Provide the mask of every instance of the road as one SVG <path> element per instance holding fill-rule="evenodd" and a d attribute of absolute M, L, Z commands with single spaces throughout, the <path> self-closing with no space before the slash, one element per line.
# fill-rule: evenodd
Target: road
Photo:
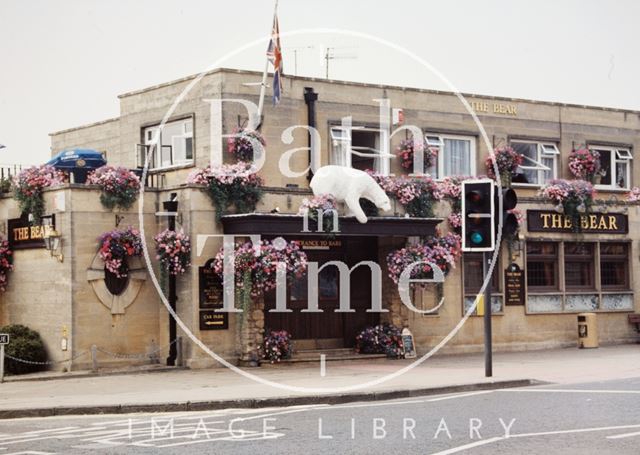
<path fill-rule="evenodd" d="M 93 453 L 116 454 L 243 454 L 255 452 L 261 454 L 446 454 L 461 453 L 484 454 L 640 454 L 640 378 L 622 380 L 558 386 L 550 385 L 517 389 L 482 391 L 399 400 L 247 410 L 233 409 L 203 412 L 33 418 L 0 421 L 0 455 L 23 454 L 80 454 Z"/>

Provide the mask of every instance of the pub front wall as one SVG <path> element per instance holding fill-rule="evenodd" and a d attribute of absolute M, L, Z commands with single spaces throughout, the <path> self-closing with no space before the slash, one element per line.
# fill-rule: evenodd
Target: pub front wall
<path fill-rule="evenodd" d="M 321 139 L 321 164 L 329 164 L 329 124 L 338 123 L 343 116 L 352 115 L 354 124 L 373 125 L 378 123 L 378 104 L 373 100 L 388 96 L 392 107 L 404 108 L 405 124 L 415 124 L 428 131 L 476 136 L 476 171 L 480 174 L 489 151 L 474 122 L 456 97 L 450 93 L 292 77 L 285 79 L 285 97 L 275 109 L 266 102 L 263 132 L 267 142 L 267 159 L 261 172 L 269 189 L 257 211 L 269 212 L 277 207 L 283 213 L 296 213 L 302 198 L 309 196 L 307 175 L 291 178 L 282 176 L 278 169 L 278 158 L 285 150 L 307 146 L 307 133 L 302 130 L 294 132 L 292 144 L 281 143 L 282 130 L 292 125 L 306 125 L 307 116 L 302 94 L 305 87 L 312 87 L 320 95 L 316 106 L 317 126 Z M 493 148 L 516 138 L 556 142 L 561 154 L 558 160 L 558 178 L 569 178 L 567 155 L 576 145 L 590 143 L 627 145 L 634 152 L 640 142 L 640 115 L 636 112 L 472 95 L 466 95 L 467 100 L 481 104 L 479 115 Z M 156 171 L 165 176 L 164 187 L 156 193 L 155 203 L 166 199 L 169 192 L 178 191 L 183 226 L 193 239 L 193 266 L 189 273 L 179 279 L 178 311 L 183 320 L 204 343 L 228 359 L 236 358 L 238 352 L 235 314 L 229 315 L 229 330 L 199 331 L 198 268 L 215 255 L 221 244 L 220 238 L 208 238 L 199 255 L 196 251 L 197 235 L 222 233 L 211 204 L 201 190 L 180 186 L 193 167 L 179 169 Z M 134 167 L 135 161 L 133 151 L 141 139 L 141 128 L 160 121 L 175 98 L 191 81 L 187 79 L 120 96 L 121 118 L 104 123 L 52 134 L 52 154 L 75 145 L 106 149 L 110 163 Z M 504 312 L 494 317 L 494 338 L 497 348 L 503 350 L 576 344 L 576 313 L 530 314 L 525 306 L 504 306 Z M 218 97 L 258 100 L 253 88 L 243 86 L 255 73 L 231 70 L 220 70 L 206 75 L 171 117 L 194 116 L 195 167 L 207 166 L 210 155 L 210 105 L 202 99 Z M 435 315 L 418 315 L 397 304 L 397 294 L 385 287 L 385 300 L 395 308 L 388 320 L 410 326 L 414 334 L 419 352 L 424 352 L 447 335 L 463 316 L 462 293 L 462 268 L 460 264 L 449 276 L 444 284 L 445 306 Z M 152 334 L 130 335 L 135 342 L 126 341 L 112 347 L 130 350 L 147 348 L 152 339 L 161 345 L 167 342 L 167 316 L 148 279 L 140 298 L 131 307 L 155 308 L 150 319 L 133 321 L 126 313 L 116 332 L 111 322 L 99 321 L 100 311 L 95 308 L 78 312 L 83 318 L 82 327 L 99 324 L 102 336 L 151 330 Z M 636 336 L 626 319 L 627 312 L 598 312 L 600 341 L 607 343 L 633 341 Z M 637 205 L 613 204 L 612 210 L 628 211 L 629 235 L 611 234 L 597 235 L 598 239 L 631 240 L 631 283 L 639 283 L 638 236 L 640 219 Z M 482 346 L 482 318 L 472 315 L 444 351 L 461 352 L 480 350 Z M 512 260 L 525 270 L 525 244 L 528 239 L 578 239 L 574 233 L 529 233 L 524 225 L 521 233 L 522 246 L 512 259 L 503 251 L 500 265 L 502 269 Z M 538 188 L 516 187 L 523 209 L 554 209 L 535 197 Z M 195 367 L 216 364 L 192 342 L 185 342 L 187 364 Z M 238 124 L 238 116 L 247 115 L 238 105 L 230 103 L 223 108 L 223 129 L 229 131 Z M 301 171 L 309 164 L 306 151 L 292 155 L 290 162 L 292 170 Z M 81 262 L 87 262 L 95 242 L 88 239 L 99 234 L 97 224 L 87 239 Z M 492 113 L 493 104 L 515 106 L 517 116 Z M 598 197 L 604 200 L 624 197 L 623 191 L 599 191 Z M 637 159 L 632 162 L 632 184 L 640 181 Z M 75 294 L 89 306 L 91 291 L 84 289 Z M 154 218 L 149 210 L 150 221 L 159 231 L 165 222 Z M 426 293 L 422 307 L 433 305 L 434 295 Z M 391 162 L 391 172 L 399 176 L 403 173 L 397 162 Z M 392 140 L 392 151 L 403 136 L 398 134 Z M 104 213 L 104 230 L 108 228 L 110 215 Z M 15 289 L 11 289 L 2 300 L 15 295 Z M 288 184 L 298 184 L 298 189 L 283 188 Z M 489 112 L 482 112 L 482 103 L 487 103 Z M 448 210 L 443 207 L 438 215 L 446 216 Z M 80 279 L 73 286 L 87 286 Z M 385 247 L 385 239 L 380 239 L 382 252 Z M 635 297 L 634 311 L 640 310 Z M 231 161 L 225 151 L 223 160 Z"/>

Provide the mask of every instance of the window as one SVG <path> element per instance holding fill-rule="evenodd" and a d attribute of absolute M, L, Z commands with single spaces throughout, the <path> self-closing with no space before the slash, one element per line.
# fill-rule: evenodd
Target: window
<path fill-rule="evenodd" d="M 601 285 L 603 289 L 629 289 L 629 245 L 625 243 L 602 243 L 600 246 L 600 275 Z"/>
<path fill-rule="evenodd" d="M 526 247 L 527 313 L 545 313 L 564 312 L 633 310 L 634 301 L 631 283 L 630 262 L 630 242 L 574 242 L 528 241 Z"/>
<path fill-rule="evenodd" d="M 608 189 L 609 188 L 630 189 L 631 165 L 632 155 L 629 149 L 622 148 L 594 146 L 590 149 L 600 154 L 600 160 L 602 175 L 598 184 L 597 182 L 597 187 Z"/>
<path fill-rule="evenodd" d="M 516 173 L 513 177 L 513 182 L 517 183 L 537 185 L 541 185 L 552 179 L 555 179 L 557 175 L 557 158 L 559 151 L 556 144 L 524 141 L 511 141 L 511 147 L 523 157 L 523 162 Z"/>
<path fill-rule="evenodd" d="M 437 149 L 437 155 L 433 165 L 427 172 L 439 180 L 447 176 L 464 175 L 475 175 L 475 139 L 470 137 L 460 136 L 438 135 L 427 134 L 425 137 L 426 146 Z"/>
<path fill-rule="evenodd" d="M 564 243 L 565 269 L 565 284 L 567 290 L 572 290 L 594 289 L 594 243 L 570 242 Z"/>
<path fill-rule="evenodd" d="M 480 292 L 485 279 L 483 265 L 483 254 L 473 253 L 465 253 L 463 256 L 463 278 L 464 300 L 464 309 L 465 313 L 474 302 L 478 293 Z M 500 313 L 503 311 L 502 306 L 502 301 L 500 277 L 500 262 L 494 267 L 491 280 L 492 294 L 492 313 Z"/>
<path fill-rule="evenodd" d="M 389 156 L 383 156 L 382 145 L 388 140 L 380 129 L 365 127 L 334 126 L 330 128 L 331 144 L 331 164 L 349 167 L 362 170 L 373 170 L 384 175 L 388 175 L 389 171 Z"/>
<path fill-rule="evenodd" d="M 144 146 L 138 149 L 137 166 L 140 167 L 144 166 L 145 156 L 148 150 L 149 156 L 149 168 L 161 168 L 173 166 L 192 164 L 194 159 L 193 136 L 193 118 L 179 120 L 165 123 L 162 129 L 158 126 L 145 127 L 143 131 L 144 142 Z"/>
<path fill-rule="evenodd" d="M 527 242 L 527 263 L 526 267 L 528 288 L 532 290 L 541 290 L 558 289 L 558 275 L 557 271 L 558 263 L 558 257 L 557 244 L 549 242 Z"/>

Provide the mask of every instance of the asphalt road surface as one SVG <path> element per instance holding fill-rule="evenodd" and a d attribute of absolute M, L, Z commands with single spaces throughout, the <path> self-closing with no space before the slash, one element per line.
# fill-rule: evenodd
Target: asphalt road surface
<path fill-rule="evenodd" d="M 116 454 L 280 454 L 444 454 L 461 453 L 484 454 L 640 454 L 640 378 L 565 386 L 549 386 L 474 392 L 396 400 L 334 405 L 323 405 L 246 410 L 234 409 L 204 412 L 34 418 L 0 421 L 0 455 L 23 454 L 80 454 L 93 453 Z"/>

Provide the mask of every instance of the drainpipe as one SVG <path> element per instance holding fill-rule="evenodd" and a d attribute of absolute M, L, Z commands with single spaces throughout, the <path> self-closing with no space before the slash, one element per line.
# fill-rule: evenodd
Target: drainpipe
<path fill-rule="evenodd" d="M 318 98 L 318 94 L 314 92 L 313 87 L 304 87 L 304 99 L 307 106 L 308 122 L 308 127 L 316 128 L 316 116 L 315 103 Z M 308 133 L 308 142 L 309 150 L 308 154 L 309 158 L 309 165 L 311 166 L 313 161 L 311 148 L 312 146 L 312 134 L 310 130 Z M 310 182 L 313 176 L 313 172 L 310 168 L 307 178 Z"/>
<path fill-rule="evenodd" d="M 169 354 L 166 361 L 168 366 L 176 366 L 177 350 L 177 332 L 176 321 L 170 313 L 169 315 L 169 343 L 170 341 Z M 163 209 L 167 212 L 173 213 L 168 218 L 168 229 L 175 232 L 176 226 L 176 219 L 178 206 L 177 195 L 176 193 L 171 193 L 170 201 L 163 201 Z M 176 310 L 177 295 L 176 288 L 176 275 L 169 274 L 168 280 L 169 289 L 168 301 L 171 308 L 175 313 Z"/>

